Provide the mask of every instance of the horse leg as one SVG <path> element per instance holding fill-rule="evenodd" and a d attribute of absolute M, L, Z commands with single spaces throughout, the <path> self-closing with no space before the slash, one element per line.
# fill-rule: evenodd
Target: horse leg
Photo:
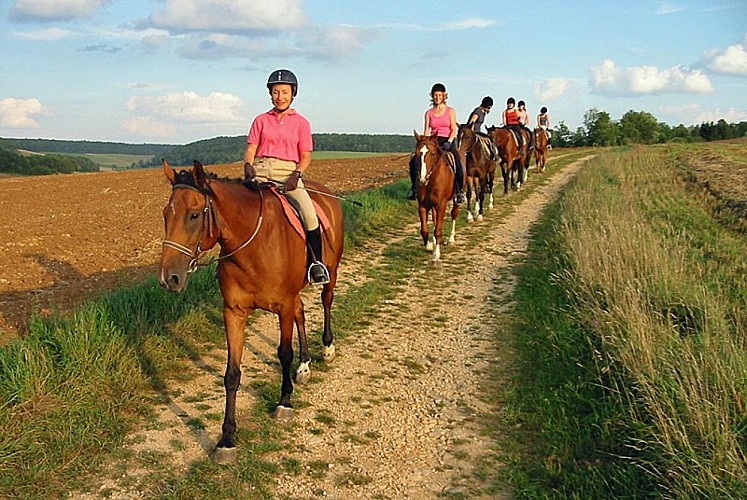
<path fill-rule="evenodd" d="M 443 223 L 445 215 L 446 202 L 442 200 L 434 209 L 434 245 L 432 262 L 436 263 L 440 260 L 441 252 L 441 245 L 443 230 Z"/>
<path fill-rule="evenodd" d="M 432 247 L 429 247 L 429 242 L 428 219 L 428 211 L 423 205 L 419 205 L 419 216 L 421 225 L 420 232 L 423 243 L 428 251 L 432 250 Z"/>
<path fill-rule="evenodd" d="M 291 401 L 291 397 L 293 390 L 291 371 L 294 354 L 292 343 L 293 326 L 295 321 L 295 316 L 294 311 L 295 307 L 291 306 L 293 308 L 284 307 L 279 311 L 280 335 L 280 342 L 277 351 L 282 370 L 281 395 L 280 400 L 273 414 L 273 417 L 280 420 L 286 420 L 292 418 L 293 414 L 293 409 Z"/>
<path fill-rule="evenodd" d="M 508 195 L 509 186 L 510 180 L 510 174 L 509 170 L 510 166 L 508 163 L 505 167 L 505 169 L 503 165 L 501 167 L 501 171 L 504 183 L 504 190 L 503 194 L 504 196 Z"/>
<path fill-rule="evenodd" d="M 224 378 L 226 397 L 224 420 L 222 426 L 222 435 L 216 447 L 214 454 L 214 460 L 218 463 L 230 463 L 235 461 L 237 455 L 235 446 L 234 435 L 236 428 L 236 398 L 237 390 L 240 384 L 241 372 L 240 368 L 244 345 L 244 330 L 247 316 L 251 311 L 247 309 L 235 308 L 224 306 L 223 312 L 227 343 L 227 366 Z"/>
<path fill-rule="evenodd" d="M 466 205 L 467 213 L 467 218 L 468 222 L 472 222 L 474 218 L 472 213 L 471 206 L 471 200 L 473 192 L 474 191 L 476 196 L 476 191 L 477 190 L 473 190 L 474 181 L 474 177 L 468 176 L 467 179 L 467 191 L 466 195 L 467 201 Z"/>
<path fill-rule="evenodd" d="M 451 230 L 448 242 L 451 244 L 455 244 L 456 226 L 456 220 L 458 216 L 459 208 L 459 204 L 453 203 L 451 211 Z"/>
<path fill-rule="evenodd" d="M 324 312 L 324 328 L 322 340 L 323 340 L 323 357 L 325 362 L 331 362 L 335 356 L 335 347 L 333 343 L 333 335 L 331 327 L 331 308 L 334 298 L 334 288 L 337 276 L 336 271 L 330 275 L 330 282 L 324 285 L 321 296 Z"/>
<path fill-rule="evenodd" d="M 296 371 L 295 380 L 295 384 L 305 384 L 310 380 L 311 376 L 310 364 L 311 360 L 309 352 L 305 324 L 305 317 L 304 306 L 300 296 L 297 296 L 294 308 L 294 321 L 297 331 L 299 346 L 299 365 Z"/>

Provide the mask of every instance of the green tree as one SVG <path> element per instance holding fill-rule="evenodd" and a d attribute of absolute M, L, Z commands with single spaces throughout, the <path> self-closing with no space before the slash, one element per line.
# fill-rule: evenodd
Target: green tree
<path fill-rule="evenodd" d="M 583 122 L 585 127 L 585 131 L 587 140 L 587 145 L 592 146 L 608 146 L 615 145 L 617 136 L 616 129 L 617 128 L 610 118 L 609 112 L 601 111 L 596 108 L 591 108 L 585 113 Z"/>
<path fill-rule="evenodd" d="M 652 144 L 659 141 L 660 126 L 656 118 L 650 113 L 642 111 L 638 112 L 629 109 L 622 117 L 619 123 L 621 139 L 623 144 L 635 143 Z"/>

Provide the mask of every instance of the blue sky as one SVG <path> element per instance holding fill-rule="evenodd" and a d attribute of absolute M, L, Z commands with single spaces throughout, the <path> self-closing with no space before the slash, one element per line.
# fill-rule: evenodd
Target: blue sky
<path fill-rule="evenodd" d="M 532 116 L 546 105 L 555 124 L 563 120 L 572 130 L 583 125 L 583 114 L 592 107 L 607 112 L 617 121 L 627 110 L 647 111 L 669 124 L 693 125 L 722 118 L 730 122 L 747 121 L 747 4 L 744 0 L 592 1 L 535 1 L 281 0 L 0 0 L 0 69 L 0 137 L 184 144 L 207 138 L 245 134 L 254 116 L 271 107 L 265 85 L 268 74 L 279 67 L 293 70 L 301 82 L 294 106 L 310 119 L 314 132 L 411 134 L 414 128 L 422 133 L 424 112 L 429 104 L 428 93 L 433 83 L 444 82 L 460 122 L 488 94 L 497 103 L 485 124 L 500 124 L 500 112 L 509 96 L 525 100 Z"/>

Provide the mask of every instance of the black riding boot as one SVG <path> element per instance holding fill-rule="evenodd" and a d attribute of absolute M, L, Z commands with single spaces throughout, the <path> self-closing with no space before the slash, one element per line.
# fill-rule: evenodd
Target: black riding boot
<path fill-rule="evenodd" d="M 464 190 L 464 174 L 460 159 L 456 153 L 454 154 L 455 162 L 455 171 L 456 195 L 454 200 L 456 204 L 463 204 L 466 200 L 463 190 Z"/>
<path fill-rule="evenodd" d="M 307 279 L 311 285 L 320 285 L 329 283 L 330 279 L 329 272 L 322 260 L 322 249 L 321 232 L 319 226 L 315 229 L 307 232 L 307 244 L 309 251 L 309 261 L 310 263 L 307 274 Z"/>
<path fill-rule="evenodd" d="M 411 183 L 411 190 L 407 198 L 411 200 L 416 200 L 417 196 L 418 168 L 417 162 L 415 160 L 415 155 L 412 155 L 410 159 L 409 166 L 409 171 Z"/>

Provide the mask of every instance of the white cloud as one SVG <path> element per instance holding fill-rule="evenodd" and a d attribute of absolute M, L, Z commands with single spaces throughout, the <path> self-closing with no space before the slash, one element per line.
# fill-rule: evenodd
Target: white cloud
<path fill-rule="evenodd" d="M 168 138 L 174 137 L 176 133 L 176 126 L 172 123 L 158 120 L 154 118 L 136 117 L 135 118 L 124 120 L 121 124 L 124 130 L 128 133 L 134 136 Z"/>
<path fill-rule="evenodd" d="M 726 110 L 717 109 L 709 110 L 711 109 L 703 110 L 696 114 L 696 123 L 711 122 L 717 122 L 721 119 L 725 120 L 728 123 L 738 123 L 743 121 L 747 121 L 747 112 L 731 107 Z"/>
<path fill-rule="evenodd" d="M 240 112 L 244 102 L 240 97 L 230 94 L 215 92 L 205 96 L 201 96 L 194 92 L 186 91 L 179 93 L 175 93 L 159 96 L 134 96 L 129 98 L 127 102 L 127 109 L 140 115 L 144 115 L 170 120 L 180 120 L 195 123 L 233 123 L 245 121 Z"/>
<path fill-rule="evenodd" d="M 38 99 L 27 99 L 5 98 L 0 101 L 0 125 L 15 128 L 31 128 L 39 126 L 33 117 L 35 115 L 51 115 L 50 111 L 44 107 Z"/>
<path fill-rule="evenodd" d="M 165 0 L 162 10 L 154 10 L 150 17 L 150 21 L 154 26 L 172 31 L 213 31 L 217 32 L 291 30 L 296 29 L 304 25 L 307 19 L 301 8 L 302 0 Z"/>
<path fill-rule="evenodd" d="M 26 32 L 21 32 L 15 33 L 15 36 L 22 39 L 33 41 L 51 41 L 66 38 L 73 36 L 72 32 L 68 30 L 58 28 L 53 28 L 43 29 Z"/>
<path fill-rule="evenodd" d="M 706 63 L 708 69 L 716 73 L 744 76 L 747 76 L 747 34 L 740 43 L 728 47 L 722 51 L 713 53 L 706 56 L 710 61 Z"/>
<path fill-rule="evenodd" d="M 93 16 L 100 7 L 109 0 L 17 0 L 15 4 L 11 9 L 10 14 L 11 19 L 19 21 L 49 21 L 72 20 L 82 18 L 89 18 Z"/>
<path fill-rule="evenodd" d="M 485 28 L 493 25 L 496 23 L 492 20 L 480 18 L 464 18 L 466 19 L 459 20 L 446 24 L 445 27 L 448 30 L 460 30 L 478 28 Z"/>
<path fill-rule="evenodd" d="M 593 93 L 615 97 L 667 93 L 685 93 L 706 94 L 715 91 L 708 77 L 700 69 L 689 70 L 681 66 L 660 70 L 656 67 L 646 66 L 627 68 L 619 68 L 611 59 L 606 59 L 598 65 L 591 68 L 590 85 Z"/>
<path fill-rule="evenodd" d="M 659 7 L 656 12 L 657 15 L 667 15 L 679 12 L 686 10 L 685 7 L 671 3 L 666 1 L 661 1 Z"/>
<path fill-rule="evenodd" d="M 363 43 L 376 37 L 376 32 L 363 28 L 348 26 L 336 26 L 332 27 L 315 28 L 304 33 L 301 42 L 297 48 L 297 53 L 319 59 L 334 60 L 346 59 L 356 54 L 361 50 Z"/>
<path fill-rule="evenodd" d="M 551 78 L 540 83 L 534 85 L 533 94 L 536 100 L 544 102 L 545 101 L 550 101 L 564 96 L 573 85 L 573 80 L 562 78 Z"/>

